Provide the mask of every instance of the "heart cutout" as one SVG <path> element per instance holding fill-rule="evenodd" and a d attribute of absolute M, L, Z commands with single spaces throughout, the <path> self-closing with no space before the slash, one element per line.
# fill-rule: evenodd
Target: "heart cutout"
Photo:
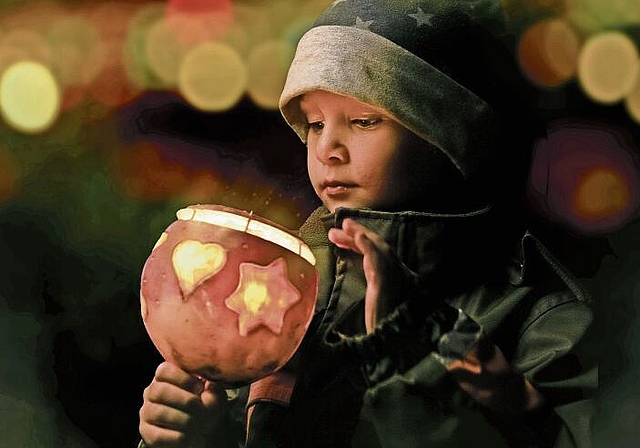
<path fill-rule="evenodd" d="M 183 299 L 186 299 L 201 283 L 210 278 L 222 269 L 226 263 L 227 255 L 226 249 L 221 245 L 214 243 L 202 243 L 196 240 L 184 240 L 176 245 L 173 252 L 172 259 L 173 267 L 183 294 Z"/>

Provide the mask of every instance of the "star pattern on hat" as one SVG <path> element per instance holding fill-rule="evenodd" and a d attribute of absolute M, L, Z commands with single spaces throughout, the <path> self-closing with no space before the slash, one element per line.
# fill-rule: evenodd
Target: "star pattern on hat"
<path fill-rule="evenodd" d="M 431 20 L 434 16 L 434 14 L 427 14 L 419 7 L 418 6 L 418 10 L 416 13 L 412 14 L 408 14 L 408 17 L 409 16 L 416 20 L 417 22 L 416 26 L 419 27 L 423 25 L 434 26 L 431 22 Z"/>
<path fill-rule="evenodd" d="M 361 17 L 356 17 L 356 21 L 355 22 L 354 27 L 366 30 L 370 30 L 369 29 L 371 25 L 374 21 L 373 20 L 365 21 L 360 18 Z"/>

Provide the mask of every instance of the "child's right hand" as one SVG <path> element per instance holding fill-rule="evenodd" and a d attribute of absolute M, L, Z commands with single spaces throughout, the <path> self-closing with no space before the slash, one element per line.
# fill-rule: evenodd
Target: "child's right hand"
<path fill-rule="evenodd" d="M 212 437 L 226 410 L 226 394 L 224 390 L 207 381 L 202 380 L 190 374 L 170 362 L 163 362 L 158 366 L 154 378 L 143 394 L 143 404 L 139 413 L 140 419 L 139 432 L 146 445 L 150 448 L 158 447 L 169 448 L 199 448 L 211 445 L 209 441 Z"/>

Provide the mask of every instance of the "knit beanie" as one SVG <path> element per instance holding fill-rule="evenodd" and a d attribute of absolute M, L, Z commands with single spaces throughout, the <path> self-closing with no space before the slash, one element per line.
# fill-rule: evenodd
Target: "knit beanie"
<path fill-rule="evenodd" d="M 483 93 L 496 88 L 496 81 L 485 73 L 491 61 L 483 57 L 488 45 L 495 46 L 494 37 L 504 27 L 500 0 L 335 0 L 320 16 L 300 40 L 279 103 L 284 118 L 302 140 L 306 143 L 307 123 L 299 105 L 301 95 L 312 90 L 323 90 L 351 97 L 380 109 L 444 153 L 466 179 L 473 178 L 489 155 L 495 130 L 494 113 L 491 106 L 483 97 Z"/>

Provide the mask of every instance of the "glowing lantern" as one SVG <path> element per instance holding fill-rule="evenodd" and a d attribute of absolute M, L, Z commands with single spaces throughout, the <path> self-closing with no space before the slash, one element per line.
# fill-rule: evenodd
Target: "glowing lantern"
<path fill-rule="evenodd" d="M 299 345 L 309 325 L 316 302 L 318 278 L 314 257 L 308 247 L 295 236 L 277 225 L 247 212 L 217 205 L 197 205 L 178 210 L 176 220 L 162 234 L 144 265 L 141 283 L 141 313 L 149 336 L 163 357 L 190 372 L 230 388 L 249 383 L 265 376 L 282 367 L 291 357 Z"/>

